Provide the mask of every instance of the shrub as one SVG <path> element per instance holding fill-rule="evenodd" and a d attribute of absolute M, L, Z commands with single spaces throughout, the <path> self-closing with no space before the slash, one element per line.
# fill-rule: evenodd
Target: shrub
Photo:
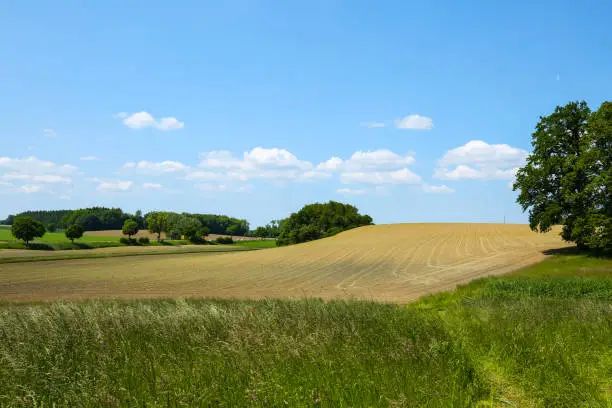
<path fill-rule="evenodd" d="M 148 245 L 150 243 L 150 239 L 147 237 L 141 237 L 138 239 L 138 243 L 142 245 Z"/>
<path fill-rule="evenodd" d="M 217 243 L 220 244 L 233 244 L 234 242 L 232 238 L 233 237 L 218 237 L 216 240 Z"/>
<path fill-rule="evenodd" d="M 133 238 L 131 238 L 121 237 L 119 241 L 121 244 L 128 245 L 135 245 L 137 244 L 137 240 Z"/>

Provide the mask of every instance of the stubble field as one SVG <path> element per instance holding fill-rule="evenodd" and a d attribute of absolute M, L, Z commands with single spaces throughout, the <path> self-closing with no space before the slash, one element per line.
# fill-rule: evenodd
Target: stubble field
<path fill-rule="evenodd" d="M 331 238 L 294 246 L 249 252 L 212 255 L 194 254 L 168 255 L 99 259 L 88 259 L 8 264 L 0 265 L 0 300 L 42 300 L 100 298 L 204 297 L 261 298 L 271 297 L 282 298 L 292 297 L 353 298 L 400 302 L 407 302 L 427 294 L 449 289 L 478 277 L 506 273 L 539 261 L 545 257 L 544 252 L 565 247 L 556 230 L 548 234 L 535 234 L 525 225 L 479 224 L 397 224 L 365 227 L 343 233 Z"/>

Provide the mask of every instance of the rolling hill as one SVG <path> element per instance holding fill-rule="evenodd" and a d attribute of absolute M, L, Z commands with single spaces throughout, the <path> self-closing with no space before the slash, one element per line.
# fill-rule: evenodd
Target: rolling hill
<path fill-rule="evenodd" d="M 313 296 L 326 298 L 349 297 L 399 302 L 407 302 L 423 295 L 450 288 L 480 276 L 505 273 L 539 261 L 546 255 L 542 252 L 568 246 L 560 240 L 557 230 L 547 234 L 535 234 L 525 225 L 481 224 L 392 224 L 364 227 L 345 232 L 334 237 L 293 246 L 251 252 L 214 255 L 187 254 L 162 256 L 101 259 L 88 259 L 0 265 L 0 299 L 37 300 L 94 298 L 190 297 L 195 296 L 252 298 Z"/>

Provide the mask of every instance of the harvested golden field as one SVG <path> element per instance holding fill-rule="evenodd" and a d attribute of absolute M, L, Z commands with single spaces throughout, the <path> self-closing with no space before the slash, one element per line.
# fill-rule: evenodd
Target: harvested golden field
<path fill-rule="evenodd" d="M 539 261 L 544 257 L 543 251 L 565 247 L 556 231 L 546 234 L 535 234 L 525 225 L 479 224 L 395 224 L 358 228 L 330 238 L 293 246 L 248 252 L 213 255 L 191 254 L 37 262 L 0 265 L 0 298 L 8 300 L 47 300 L 56 299 L 208 296 L 249 298 L 314 296 L 326 298 L 351 297 L 401 302 L 406 302 L 427 294 L 447 289 L 481 276 L 505 273 Z"/>

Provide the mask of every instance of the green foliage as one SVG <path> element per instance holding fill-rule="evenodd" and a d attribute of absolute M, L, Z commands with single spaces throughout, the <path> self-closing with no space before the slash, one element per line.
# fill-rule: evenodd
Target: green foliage
<path fill-rule="evenodd" d="M 199 219 L 203 226 L 207 227 L 209 229 L 209 233 L 214 234 L 222 234 L 241 236 L 246 236 L 249 231 L 249 224 L 246 220 L 229 217 L 223 215 L 201 214 L 190 214 Z"/>
<path fill-rule="evenodd" d="M 168 212 L 152 212 L 147 214 L 146 218 L 146 222 L 150 233 L 158 234 L 157 241 L 161 243 L 161 234 L 167 232 L 168 220 Z"/>
<path fill-rule="evenodd" d="M 50 223 L 54 223 L 57 226 L 62 226 L 61 221 L 62 217 L 63 217 L 71 212 L 71 210 L 53 210 L 49 211 L 27 211 L 14 215 L 9 215 L 6 220 L 0 222 L 3 224 L 12 225 L 16 217 L 30 217 L 48 226 Z"/>
<path fill-rule="evenodd" d="M 281 231 L 282 225 L 285 220 L 273 220 L 265 226 L 256 228 L 250 235 L 255 237 L 264 238 L 278 238 Z"/>
<path fill-rule="evenodd" d="M 220 236 L 222 237 L 217 237 L 216 242 L 219 244 L 233 244 L 234 242 L 232 237 L 230 236 L 226 236 L 228 237 Z"/>
<path fill-rule="evenodd" d="M 139 229 L 138 223 L 133 220 L 129 219 L 124 222 L 122 229 L 122 233 L 130 238 L 138 233 Z"/>
<path fill-rule="evenodd" d="M 530 225 L 533 230 L 544 232 L 549 231 L 552 225 L 563 224 L 562 238 L 567 241 L 575 242 L 578 246 L 611 250 L 612 243 L 612 102 L 604 102 L 598 111 L 592 113 L 585 102 L 573 102 L 561 107 L 557 107 L 552 115 L 541 118 L 532 137 L 533 154 L 529 156 L 526 166 L 518 171 L 514 189 L 521 190 L 517 202 L 521 204 L 524 210 L 529 210 Z"/>
<path fill-rule="evenodd" d="M 44 225 L 39 221 L 35 220 L 31 217 L 27 216 L 22 216 L 20 217 L 16 217 L 12 225 L 11 230 L 11 234 L 16 238 L 24 241 L 26 247 L 29 247 L 29 244 L 34 238 L 41 237 L 45 234 L 46 231 Z"/>
<path fill-rule="evenodd" d="M 51 232 L 55 232 L 57 229 L 57 225 L 54 223 L 52 222 L 47 225 L 47 231 Z"/>
<path fill-rule="evenodd" d="M 147 237 L 142 237 L 138 238 L 138 243 L 142 245 L 148 245 L 150 243 L 150 239 Z"/>
<path fill-rule="evenodd" d="M 358 227 L 372 224 L 372 218 L 367 215 L 363 215 L 359 214 L 358 209 L 351 205 L 331 201 L 324 204 L 319 203 L 307 205 L 282 222 L 280 234 L 277 243 L 280 246 L 293 244 L 310 241 L 331 236 L 346 230 Z"/>
<path fill-rule="evenodd" d="M 124 245 L 135 245 L 139 242 L 137 240 L 133 238 L 121 237 L 119 240 L 120 243 Z"/>
<path fill-rule="evenodd" d="M 77 224 L 74 224 L 70 226 L 65 230 L 65 236 L 72 242 L 74 242 L 74 239 L 78 239 L 82 237 L 84 233 L 84 229 L 81 225 Z"/>

